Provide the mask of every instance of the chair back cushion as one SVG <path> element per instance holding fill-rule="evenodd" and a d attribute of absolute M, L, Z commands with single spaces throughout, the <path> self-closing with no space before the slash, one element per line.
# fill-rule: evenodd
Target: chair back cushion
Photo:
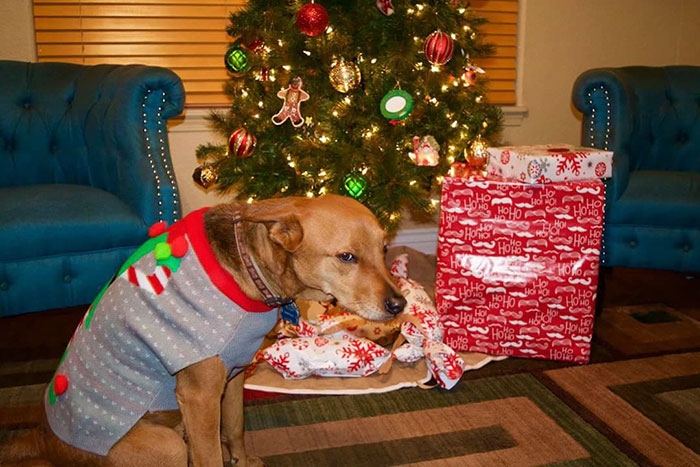
<path fill-rule="evenodd" d="M 110 93 L 111 88 L 104 86 L 108 76 L 117 66 L 105 65 L 91 67 L 62 63 L 30 63 L 10 61 L 0 61 L 0 157 L 0 186 L 10 186 L 59 183 L 97 186 L 112 192 L 116 190 L 114 178 L 118 165 L 115 151 L 100 151 L 100 147 L 113 147 L 114 143 L 102 128 L 94 124 L 103 120 L 94 116 L 102 116 L 109 112 L 112 104 Z M 88 152 L 87 138 L 102 138 L 102 144 L 92 146 Z"/>
<path fill-rule="evenodd" d="M 631 105 L 633 128 L 630 141 L 631 170 L 656 170 L 700 172 L 700 67 L 688 66 L 670 66 L 666 67 L 624 67 L 616 70 L 632 94 Z"/>

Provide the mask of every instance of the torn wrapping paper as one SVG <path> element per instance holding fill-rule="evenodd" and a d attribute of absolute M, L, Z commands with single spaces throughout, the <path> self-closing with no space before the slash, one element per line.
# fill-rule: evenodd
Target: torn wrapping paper
<path fill-rule="evenodd" d="M 394 350 L 393 355 L 397 360 L 404 362 L 413 362 L 424 357 L 431 375 L 442 388 L 451 389 L 460 379 L 465 369 L 465 364 L 459 355 L 443 342 L 444 332 L 437 309 L 425 290 L 421 285 L 407 277 L 408 263 L 407 254 L 397 256 L 392 265 L 391 272 L 407 302 L 402 314 L 404 321 L 401 326 L 401 336 L 407 342 Z"/>
<path fill-rule="evenodd" d="M 443 342 L 444 332 L 435 306 L 425 290 L 420 284 L 407 278 L 408 255 L 401 255 L 392 264 L 392 273 L 408 303 L 397 319 L 384 323 L 376 323 L 348 313 L 332 314 L 323 313 L 316 317 L 314 323 L 300 318 L 298 326 L 285 325 L 281 330 L 278 341 L 260 352 L 258 359 L 266 361 L 287 379 L 299 379 L 311 376 L 342 376 L 346 377 L 367 376 L 377 371 L 382 367 L 388 372 L 391 358 L 411 364 L 425 357 L 429 373 L 442 388 L 450 389 L 459 381 L 465 369 L 464 360 Z M 360 331 L 365 336 L 369 328 L 383 331 L 390 329 L 401 330 L 401 336 L 393 352 L 364 337 L 359 337 L 352 333 Z"/>
<path fill-rule="evenodd" d="M 598 277 L 599 258 L 603 228 L 604 187 L 600 179 L 532 185 L 504 179 L 467 179 L 446 177 L 443 184 L 436 281 L 437 306 L 446 330 L 445 342 L 455 350 L 585 363 L 589 361 Z"/>
<path fill-rule="evenodd" d="M 318 336 L 316 337 L 284 338 L 264 350 L 263 358 L 286 378 L 291 379 L 299 379 L 311 376 L 334 376 L 357 377 L 370 375 L 379 369 L 390 357 L 390 351 L 367 339 L 355 338 L 342 339 Z"/>

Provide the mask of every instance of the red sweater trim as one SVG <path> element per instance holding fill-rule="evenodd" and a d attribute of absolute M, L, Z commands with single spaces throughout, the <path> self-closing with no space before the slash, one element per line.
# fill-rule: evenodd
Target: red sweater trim
<path fill-rule="evenodd" d="M 201 265 L 211 281 L 218 290 L 246 311 L 253 312 L 265 312 L 273 310 L 263 302 L 251 299 L 242 291 L 232 275 L 221 266 L 210 246 L 204 226 L 204 213 L 210 208 L 206 207 L 192 212 L 175 224 L 168 230 L 170 236 L 176 236 L 186 234 L 194 250 Z"/>

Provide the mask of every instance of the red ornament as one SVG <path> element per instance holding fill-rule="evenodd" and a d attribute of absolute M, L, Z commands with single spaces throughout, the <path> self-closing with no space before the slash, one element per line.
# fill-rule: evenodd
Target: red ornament
<path fill-rule="evenodd" d="M 168 242 L 170 244 L 172 256 L 179 258 L 184 257 L 188 250 L 189 246 L 187 241 L 184 236 L 178 236 L 171 240 L 169 237 Z"/>
<path fill-rule="evenodd" d="M 257 52 L 264 46 L 264 42 L 262 39 L 258 38 L 247 44 L 246 47 L 253 52 Z"/>
<path fill-rule="evenodd" d="M 233 155 L 239 158 L 246 158 L 251 155 L 255 147 L 257 140 L 255 136 L 244 128 L 238 128 L 230 135 L 228 143 L 229 150 L 228 155 Z"/>
<path fill-rule="evenodd" d="M 155 223 L 149 228 L 148 235 L 152 238 L 158 236 L 162 234 L 167 230 L 168 226 L 167 222 L 165 221 L 160 221 L 156 223 Z"/>
<path fill-rule="evenodd" d="M 428 61 L 432 64 L 437 65 L 443 65 L 451 60 L 454 50 L 454 42 L 449 35 L 438 30 L 429 35 L 424 42 L 424 52 Z"/>
<path fill-rule="evenodd" d="M 326 9 L 321 5 L 317 3 L 308 3 L 300 8 L 297 14 L 296 22 L 299 29 L 302 33 L 308 36 L 313 37 L 320 35 L 327 29 L 329 17 Z"/>
<path fill-rule="evenodd" d="M 56 374 L 54 381 L 54 393 L 57 395 L 61 395 L 65 393 L 68 387 L 68 377 L 63 374 Z"/>

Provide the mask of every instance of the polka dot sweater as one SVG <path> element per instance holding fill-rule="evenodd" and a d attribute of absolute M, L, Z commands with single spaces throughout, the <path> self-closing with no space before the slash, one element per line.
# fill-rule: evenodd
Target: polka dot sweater
<path fill-rule="evenodd" d="M 103 456 L 146 412 L 178 408 L 174 392 L 176 371 L 218 354 L 232 375 L 250 362 L 266 333 L 271 330 L 277 319 L 277 311 L 246 297 L 229 274 L 216 261 L 207 241 L 203 223 L 204 210 L 199 210 L 180 221 L 160 237 L 183 254 L 175 259 L 165 247 L 155 248 L 142 256 L 121 271 L 93 304 L 76 331 L 46 393 L 45 407 L 49 425 L 57 436 L 70 445 Z"/>

